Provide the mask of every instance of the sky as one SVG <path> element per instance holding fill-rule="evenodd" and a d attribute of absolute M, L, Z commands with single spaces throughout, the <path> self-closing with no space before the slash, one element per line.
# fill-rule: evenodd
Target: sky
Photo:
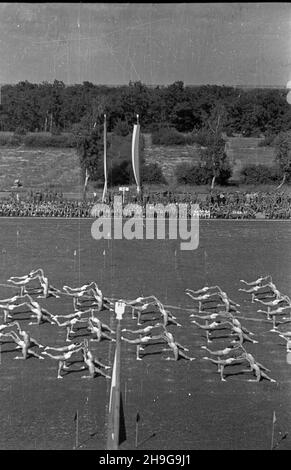
<path fill-rule="evenodd" d="M 199 85 L 204 84 L 258 86 L 284 86 L 291 77 L 291 4 L 286 2 L 278 3 L 117 3 L 16 3 L 0 3 L 0 84 L 17 82 L 27 80 L 33 83 L 60 80 L 67 84 L 81 83 L 86 80 L 96 84 L 118 85 L 140 80 L 146 84 L 169 84 L 181 79 L 185 84 Z"/>

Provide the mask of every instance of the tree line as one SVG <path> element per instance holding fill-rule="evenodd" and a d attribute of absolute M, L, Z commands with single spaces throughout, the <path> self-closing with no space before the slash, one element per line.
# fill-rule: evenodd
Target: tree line
<path fill-rule="evenodd" d="M 131 127 L 135 121 L 138 112 L 143 132 L 156 130 L 161 126 L 172 127 L 184 133 L 201 131 L 206 125 L 211 126 L 211 120 L 217 122 L 217 110 L 222 123 L 223 131 L 230 135 L 237 133 L 247 136 L 253 136 L 277 134 L 281 131 L 288 131 L 291 126 L 291 111 L 286 99 L 287 90 L 279 89 L 241 89 L 236 87 L 211 85 L 195 86 L 185 86 L 181 80 L 166 86 L 149 87 L 139 81 L 117 87 L 93 84 L 87 81 L 81 84 L 67 85 L 57 79 L 53 83 L 45 82 L 38 84 L 23 81 L 16 84 L 9 84 L 1 86 L 0 123 L 0 131 L 14 131 L 19 127 L 28 132 L 72 132 L 80 127 L 89 130 L 102 122 L 104 112 L 107 116 L 108 131 L 112 131 L 118 123 L 122 122 L 127 126 Z"/>

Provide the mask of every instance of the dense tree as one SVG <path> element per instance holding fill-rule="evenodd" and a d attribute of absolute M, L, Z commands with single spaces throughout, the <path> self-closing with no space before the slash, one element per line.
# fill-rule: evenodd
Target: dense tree
<path fill-rule="evenodd" d="M 86 170 L 88 171 L 90 179 L 93 181 L 97 181 L 103 177 L 103 137 L 101 129 L 97 127 L 90 132 L 79 135 L 77 147 L 79 156 L 83 179 L 85 179 Z M 108 141 L 108 148 L 110 144 Z"/>
<path fill-rule="evenodd" d="M 163 174 L 161 167 L 156 163 L 150 163 L 142 166 L 141 171 L 141 180 L 143 184 L 147 183 L 148 184 L 167 184 L 167 182 Z"/>
<path fill-rule="evenodd" d="M 183 132 L 191 132 L 194 128 L 197 121 L 195 117 L 191 103 L 186 101 L 179 102 L 174 107 L 170 116 L 170 122 L 178 131 Z"/>
<path fill-rule="evenodd" d="M 231 175 L 230 167 L 225 150 L 225 142 L 222 136 L 222 132 L 225 126 L 227 119 L 227 112 L 225 107 L 220 101 L 212 110 L 206 122 L 205 128 L 209 131 L 206 135 L 206 143 L 207 147 L 204 149 L 200 149 L 200 166 L 204 168 L 206 174 L 210 174 L 212 178 L 211 188 L 212 190 L 216 181 L 221 184 L 225 184 L 225 183 Z"/>
<path fill-rule="evenodd" d="M 210 85 L 198 86 L 185 86 L 181 80 L 167 86 L 148 87 L 140 81 L 117 87 L 98 85 L 88 82 L 66 86 L 60 81 L 56 80 L 52 83 L 44 82 L 40 84 L 35 84 L 24 81 L 14 85 L 4 85 L 1 89 L 0 124 L 2 131 L 14 131 L 18 127 L 24 127 L 29 131 L 37 131 L 50 130 L 51 126 L 58 129 L 68 131 L 75 125 L 81 123 L 90 130 L 96 121 L 102 121 L 102 113 L 107 112 L 108 131 L 112 131 L 118 121 L 127 121 L 130 128 L 136 120 L 136 114 L 140 114 L 140 122 L 144 130 L 162 122 L 174 127 L 181 132 L 198 131 L 203 129 L 213 114 L 214 109 L 220 104 L 224 107 L 227 117 L 224 128 L 228 133 L 237 132 L 245 135 L 274 134 L 291 129 L 291 109 L 286 100 L 286 91 L 274 89 L 262 89 L 246 90 L 230 87 Z"/>
<path fill-rule="evenodd" d="M 290 182 L 291 178 L 291 137 L 290 133 L 284 132 L 286 133 L 280 133 L 275 140 L 274 144 L 276 151 L 276 159 L 278 163 L 283 179 L 280 185 L 280 188 L 284 183 L 286 181 Z"/>
<path fill-rule="evenodd" d="M 207 180 L 211 179 L 211 189 L 213 189 L 216 181 L 219 184 L 225 184 L 231 175 L 231 168 L 226 154 L 224 149 L 225 143 L 223 139 L 219 136 L 215 136 L 212 142 L 210 142 L 207 148 L 200 150 L 200 167 L 203 168 L 204 172 L 208 177 Z"/>
<path fill-rule="evenodd" d="M 104 177 L 103 156 L 104 152 L 103 137 L 103 125 L 97 125 L 94 129 L 87 132 L 83 130 L 75 134 L 83 179 L 85 181 L 86 169 L 88 173 L 91 181 L 104 183 Z M 113 133 L 107 133 L 107 173 L 109 185 L 134 184 L 134 178 L 131 159 L 131 133 L 125 136 L 117 135 Z M 152 167 L 144 169 L 143 143 L 143 139 L 140 139 L 140 160 L 141 176 L 145 175 L 145 179 L 148 181 L 150 172 Z"/>
<path fill-rule="evenodd" d="M 116 123 L 114 127 L 113 132 L 117 135 L 121 136 L 125 136 L 129 135 L 130 131 L 129 125 L 128 125 L 127 121 L 119 119 Z"/>

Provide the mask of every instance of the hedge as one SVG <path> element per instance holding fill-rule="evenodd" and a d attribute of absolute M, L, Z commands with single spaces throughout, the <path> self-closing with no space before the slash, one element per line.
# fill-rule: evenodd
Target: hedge
<path fill-rule="evenodd" d="M 201 185 L 207 184 L 211 182 L 212 176 L 210 172 L 204 168 L 198 165 L 193 165 L 189 163 L 182 163 L 177 165 L 175 169 L 175 173 L 176 179 L 178 184 Z"/>
<path fill-rule="evenodd" d="M 241 182 L 247 184 L 262 184 L 278 182 L 282 179 L 283 175 L 278 166 L 274 165 L 275 166 L 269 167 L 261 164 L 259 165 L 247 165 L 242 169 L 240 173 L 241 177 Z"/>
<path fill-rule="evenodd" d="M 190 133 L 184 134 L 178 131 L 172 127 L 162 127 L 152 133 L 152 140 L 153 144 L 158 145 L 191 145 L 196 144 L 199 146 L 207 147 L 210 144 L 212 137 L 207 130 L 203 129 Z"/>
<path fill-rule="evenodd" d="M 22 141 L 26 147 L 57 147 L 61 148 L 63 147 L 67 147 L 71 148 L 76 146 L 76 140 L 73 134 L 60 134 L 62 135 L 42 134 L 35 133 L 33 134 L 29 134 L 23 137 Z"/>
<path fill-rule="evenodd" d="M 150 164 L 146 164 L 141 167 L 141 179 L 142 183 L 153 184 L 167 184 L 167 182 L 163 174 L 161 167 L 156 163 L 148 163 Z"/>
<path fill-rule="evenodd" d="M 57 147 L 62 148 L 67 147 L 71 148 L 76 146 L 76 138 L 73 134 L 69 133 L 58 135 L 54 135 L 50 133 L 46 133 L 29 133 L 25 135 L 15 133 L 11 135 L 4 133 L 0 133 L 0 146 L 18 146 L 22 144 L 26 147 L 34 148 L 49 147 Z"/>
<path fill-rule="evenodd" d="M 185 145 L 185 139 L 184 135 L 177 131 L 176 129 L 172 128 L 162 128 L 152 134 L 152 143 L 155 145 Z"/>

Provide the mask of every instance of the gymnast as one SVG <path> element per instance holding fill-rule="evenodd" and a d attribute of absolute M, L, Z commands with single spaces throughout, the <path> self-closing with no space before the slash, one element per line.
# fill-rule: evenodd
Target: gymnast
<path fill-rule="evenodd" d="M 177 361 L 180 357 L 192 361 L 196 358 L 187 356 L 183 351 L 188 351 L 188 349 L 184 347 L 179 343 L 175 340 L 173 334 L 171 333 L 164 327 L 164 331 L 162 336 L 163 338 L 167 343 L 169 347 L 170 348 L 164 349 L 163 348 L 163 352 L 168 350 L 173 351 L 174 356 L 173 358 L 167 357 L 166 360 L 173 360 Z"/>
<path fill-rule="evenodd" d="M 258 382 L 263 378 L 264 378 L 272 382 L 276 382 L 277 381 L 273 379 L 268 376 L 264 371 L 270 371 L 267 368 L 255 360 L 253 356 L 250 353 L 244 352 L 240 357 L 248 362 L 250 366 L 250 369 L 245 370 L 242 372 L 254 372 L 256 376 L 256 379 L 250 379 L 247 381 L 252 382 Z"/>
<path fill-rule="evenodd" d="M 23 302 L 19 304 L 8 303 L 6 304 L 0 304 L 0 309 L 3 309 L 4 315 L 4 320 L 2 320 L 6 323 L 8 319 L 11 319 L 12 317 L 13 312 L 18 308 L 23 306 L 26 305 L 26 302 Z"/>
<path fill-rule="evenodd" d="M 202 359 L 210 361 L 213 363 L 218 365 L 218 372 L 220 372 L 221 381 L 226 381 L 226 379 L 224 377 L 224 367 L 230 365 L 234 364 L 235 363 L 239 363 L 243 361 L 241 359 L 236 357 L 232 357 L 225 359 L 215 359 L 207 357 L 203 357 Z"/>
<path fill-rule="evenodd" d="M 73 330 L 74 324 L 75 326 L 78 322 L 82 323 L 83 322 L 88 322 L 88 319 L 81 319 L 80 316 L 80 312 L 78 312 L 74 317 L 62 323 L 59 322 L 58 317 L 60 316 L 53 316 L 53 318 L 57 324 L 57 325 L 61 327 L 66 326 L 67 330 L 67 332 L 66 341 L 69 342 L 71 341 L 69 337 L 72 334 L 76 332 Z"/>
<path fill-rule="evenodd" d="M 10 336 L 17 345 L 18 347 L 22 349 L 22 356 L 18 356 L 14 358 L 17 359 L 22 359 L 26 360 L 29 356 L 33 356 L 38 358 L 39 359 L 44 359 L 41 355 L 37 354 L 34 350 L 30 349 L 36 345 L 40 348 L 43 348 L 43 345 L 39 344 L 35 339 L 31 337 L 29 333 L 23 330 L 22 331 L 18 322 L 15 322 L 16 325 L 19 333 L 20 337 L 13 331 L 12 331 L 6 336 Z"/>
<path fill-rule="evenodd" d="M 88 320 L 88 328 L 91 332 L 91 333 L 96 335 L 96 338 L 91 340 L 94 341 L 100 342 L 103 338 L 115 342 L 117 340 L 111 337 L 106 333 L 104 333 L 103 329 L 109 329 L 109 331 L 115 333 L 108 326 L 102 323 L 99 319 L 96 318 L 92 319 L 91 316 Z"/>
<path fill-rule="evenodd" d="M 210 353 L 212 355 L 218 356 L 218 359 L 220 359 L 224 356 L 231 355 L 231 357 L 235 357 L 234 355 L 236 352 L 237 356 L 237 358 L 242 351 L 245 351 L 244 347 L 238 343 L 234 344 L 236 345 L 232 345 L 223 349 L 214 351 L 205 346 L 201 346 L 201 349 L 203 349 Z"/>
<path fill-rule="evenodd" d="M 136 359 L 138 360 L 142 360 L 142 358 L 140 356 L 140 351 L 144 350 L 144 347 L 141 346 L 147 345 L 150 341 L 158 339 L 161 339 L 161 335 L 153 336 L 148 334 L 143 336 L 141 334 L 139 338 L 140 339 L 135 339 L 131 340 L 127 338 L 122 336 L 121 339 L 128 343 L 137 345 L 136 355 Z"/>
<path fill-rule="evenodd" d="M 82 350 L 83 346 L 84 345 L 82 345 L 78 347 L 66 352 L 63 352 L 63 354 L 55 355 L 53 355 L 47 352 L 48 351 L 43 351 L 43 354 L 59 362 L 58 369 L 57 379 L 61 379 L 64 377 L 61 375 L 61 371 L 69 369 L 69 365 L 68 367 L 67 362 L 71 359 L 72 355 Z"/>
<path fill-rule="evenodd" d="M 110 367 L 103 364 L 94 359 L 92 354 L 88 346 L 88 342 L 85 342 L 84 346 L 82 347 L 83 359 L 85 366 L 82 368 L 84 369 L 88 368 L 90 374 L 86 376 L 82 376 L 82 379 L 93 379 L 97 373 L 98 374 L 101 375 L 108 379 L 112 378 L 104 372 L 102 371 L 101 367 L 106 369 Z"/>
<path fill-rule="evenodd" d="M 251 282 L 247 282 L 247 281 L 241 279 L 240 282 L 242 282 L 249 286 L 258 286 L 262 284 L 264 282 L 272 282 L 272 276 L 270 275 L 266 275 L 268 276 L 258 278 L 257 280 Z"/>

